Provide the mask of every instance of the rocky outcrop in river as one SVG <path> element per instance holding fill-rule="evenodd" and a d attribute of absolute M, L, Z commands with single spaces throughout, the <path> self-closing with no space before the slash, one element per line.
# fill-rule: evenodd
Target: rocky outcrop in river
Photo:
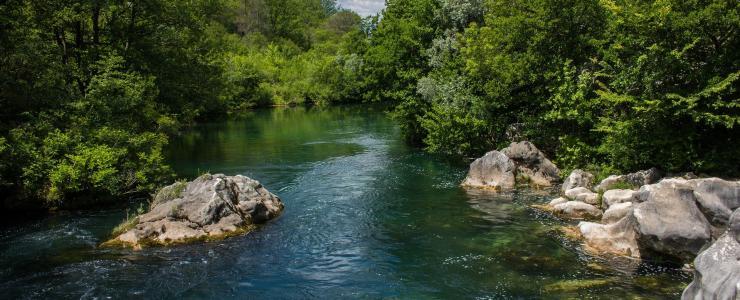
<path fill-rule="evenodd" d="M 256 181 L 242 175 L 232 176 L 206 174 L 188 183 L 182 182 L 166 187 L 159 191 L 151 205 L 150 211 L 137 217 L 123 233 L 104 244 L 109 245 L 122 245 L 137 248 L 148 245 L 169 245 L 201 240 L 216 239 L 247 232 L 256 224 L 263 223 L 278 216 L 284 208 L 282 201 Z"/>
<path fill-rule="evenodd" d="M 512 160 L 502 153 L 498 151 L 491 151 L 482 157 L 475 160 L 470 166 L 469 172 L 462 185 L 466 186 L 482 188 L 489 188 L 497 190 L 504 189 L 512 189 L 515 185 L 515 166 Z"/>
<path fill-rule="evenodd" d="M 505 148 L 500 151 L 493 151 L 489 152 L 484 156 L 475 160 L 470 166 L 469 173 L 461 185 L 469 187 L 494 189 L 497 190 L 514 188 L 517 183 L 545 187 L 552 186 L 560 181 L 559 174 L 559 169 L 538 149 L 531 142 L 523 141 L 525 142 L 512 143 L 509 147 Z"/>

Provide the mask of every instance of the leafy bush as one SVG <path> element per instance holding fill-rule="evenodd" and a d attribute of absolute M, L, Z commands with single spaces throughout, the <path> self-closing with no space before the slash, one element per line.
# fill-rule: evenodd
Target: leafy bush
<path fill-rule="evenodd" d="M 119 149 L 113 149 L 109 147 L 100 145 L 88 148 L 86 147 L 82 148 L 73 154 L 67 155 L 67 159 L 61 161 L 59 165 L 52 169 L 49 175 L 50 184 L 51 184 L 47 199 L 52 200 L 59 200 L 66 194 L 75 193 L 83 191 L 94 193 L 98 192 L 102 192 L 113 195 L 118 194 L 120 188 L 121 188 L 119 171 L 116 166 L 125 153 Z"/>

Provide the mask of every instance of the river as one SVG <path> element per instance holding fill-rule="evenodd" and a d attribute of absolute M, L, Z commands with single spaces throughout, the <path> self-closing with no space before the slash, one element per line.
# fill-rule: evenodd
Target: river
<path fill-rule="evenodd" d="M 616 259 L 602 259 L 585 254 L 578 244 L 565 238 L 555 229 L 564 222 L 530 208 L 530 204 L 549 201 L 555 192 L 525 190 L 499 194 L 463 190 L 458 184 L 465 176 L 466 166 L 404 145 L 398 128 L 380 108 L 352 107 L 259 110 L 229 121 L 201 124 L 172 141 L 167 157 L 178 176 L 189 180 L 205 172 L 246 175 L 258 180 L 285 202 L 285 214 L 247 235 L 222 241 L 165 248 L 150 248 L 138 251 L 97 247 L 126 215 L 125 209 L 61 212 L 0 229 L 0 299 L 37 298 L 127 299 L 131 298 L 240 299 L 352 298 L 455 299 L 587 298 L 598 299 L 633 298 L 676 299 L 691 277 L 673 266 Z"/>

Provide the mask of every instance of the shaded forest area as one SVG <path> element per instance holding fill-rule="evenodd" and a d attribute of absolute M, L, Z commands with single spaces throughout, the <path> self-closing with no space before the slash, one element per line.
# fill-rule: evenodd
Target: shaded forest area
<path fill-rule="evenodd" d="M 517 139 L 528 139 L 549 154 L 562 169 L 587 168 L 606 174 L 655 167 L 668 171 L 690 171 L 727 176 L 740 176 L 740 91 L 739 2 L 734 0 L 531 0 L 389 0 L 381 15 L 363 19 L 327 0 L 70 1 L 33 1 L 9 0 L 0 5 L 0 85 L 0 188 L 5 195 L 4 207 L 61 207 L 91 204 L 152 191 L 173 178 L 161 152 L 170 135 L 197 121 L 211 120 L 259 106 L 385 102 L 393 104 L 392 116 L 398 121 L 408 141 L 429 151 L 457 157 L 473 157 Z"/>

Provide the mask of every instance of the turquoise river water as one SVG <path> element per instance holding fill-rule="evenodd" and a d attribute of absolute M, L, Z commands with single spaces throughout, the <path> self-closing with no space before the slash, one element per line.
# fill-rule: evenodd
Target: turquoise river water
<path fill-rule="evenodd" d="M 191 179 L 204 172 L 246 175 L 258 180 L 285 201 L 284 215 L 247 235 L 216 242 L 165 248 L 150 248 L 138 251 L 97 247 L 108 238 L 112 228 L 125 218 L 126 208 L 61 213 L 0 228 L 0 298 L 91 299 L 181 298 L 186 299 L 258 299 L 349 298 L 372 299 L 537 299 L 542 298 L 639 299 L 676 299 L 691 276 L 674 267 L 616 259 L 604 259 L 585 254 L 577 242 L 570 241 L 558 233 L 557 226 L 569 224 L 534 210 L 529 205 L 551 200 L 555 192 L 526 190 L 497 194 L 459 188 L 467 167 L 404 145 L 397 127 L 381 109 L 363 107 L 262 109 L 231 121 L 201 124 L 172 141 L 167 157 L 179 177 Z"/>

